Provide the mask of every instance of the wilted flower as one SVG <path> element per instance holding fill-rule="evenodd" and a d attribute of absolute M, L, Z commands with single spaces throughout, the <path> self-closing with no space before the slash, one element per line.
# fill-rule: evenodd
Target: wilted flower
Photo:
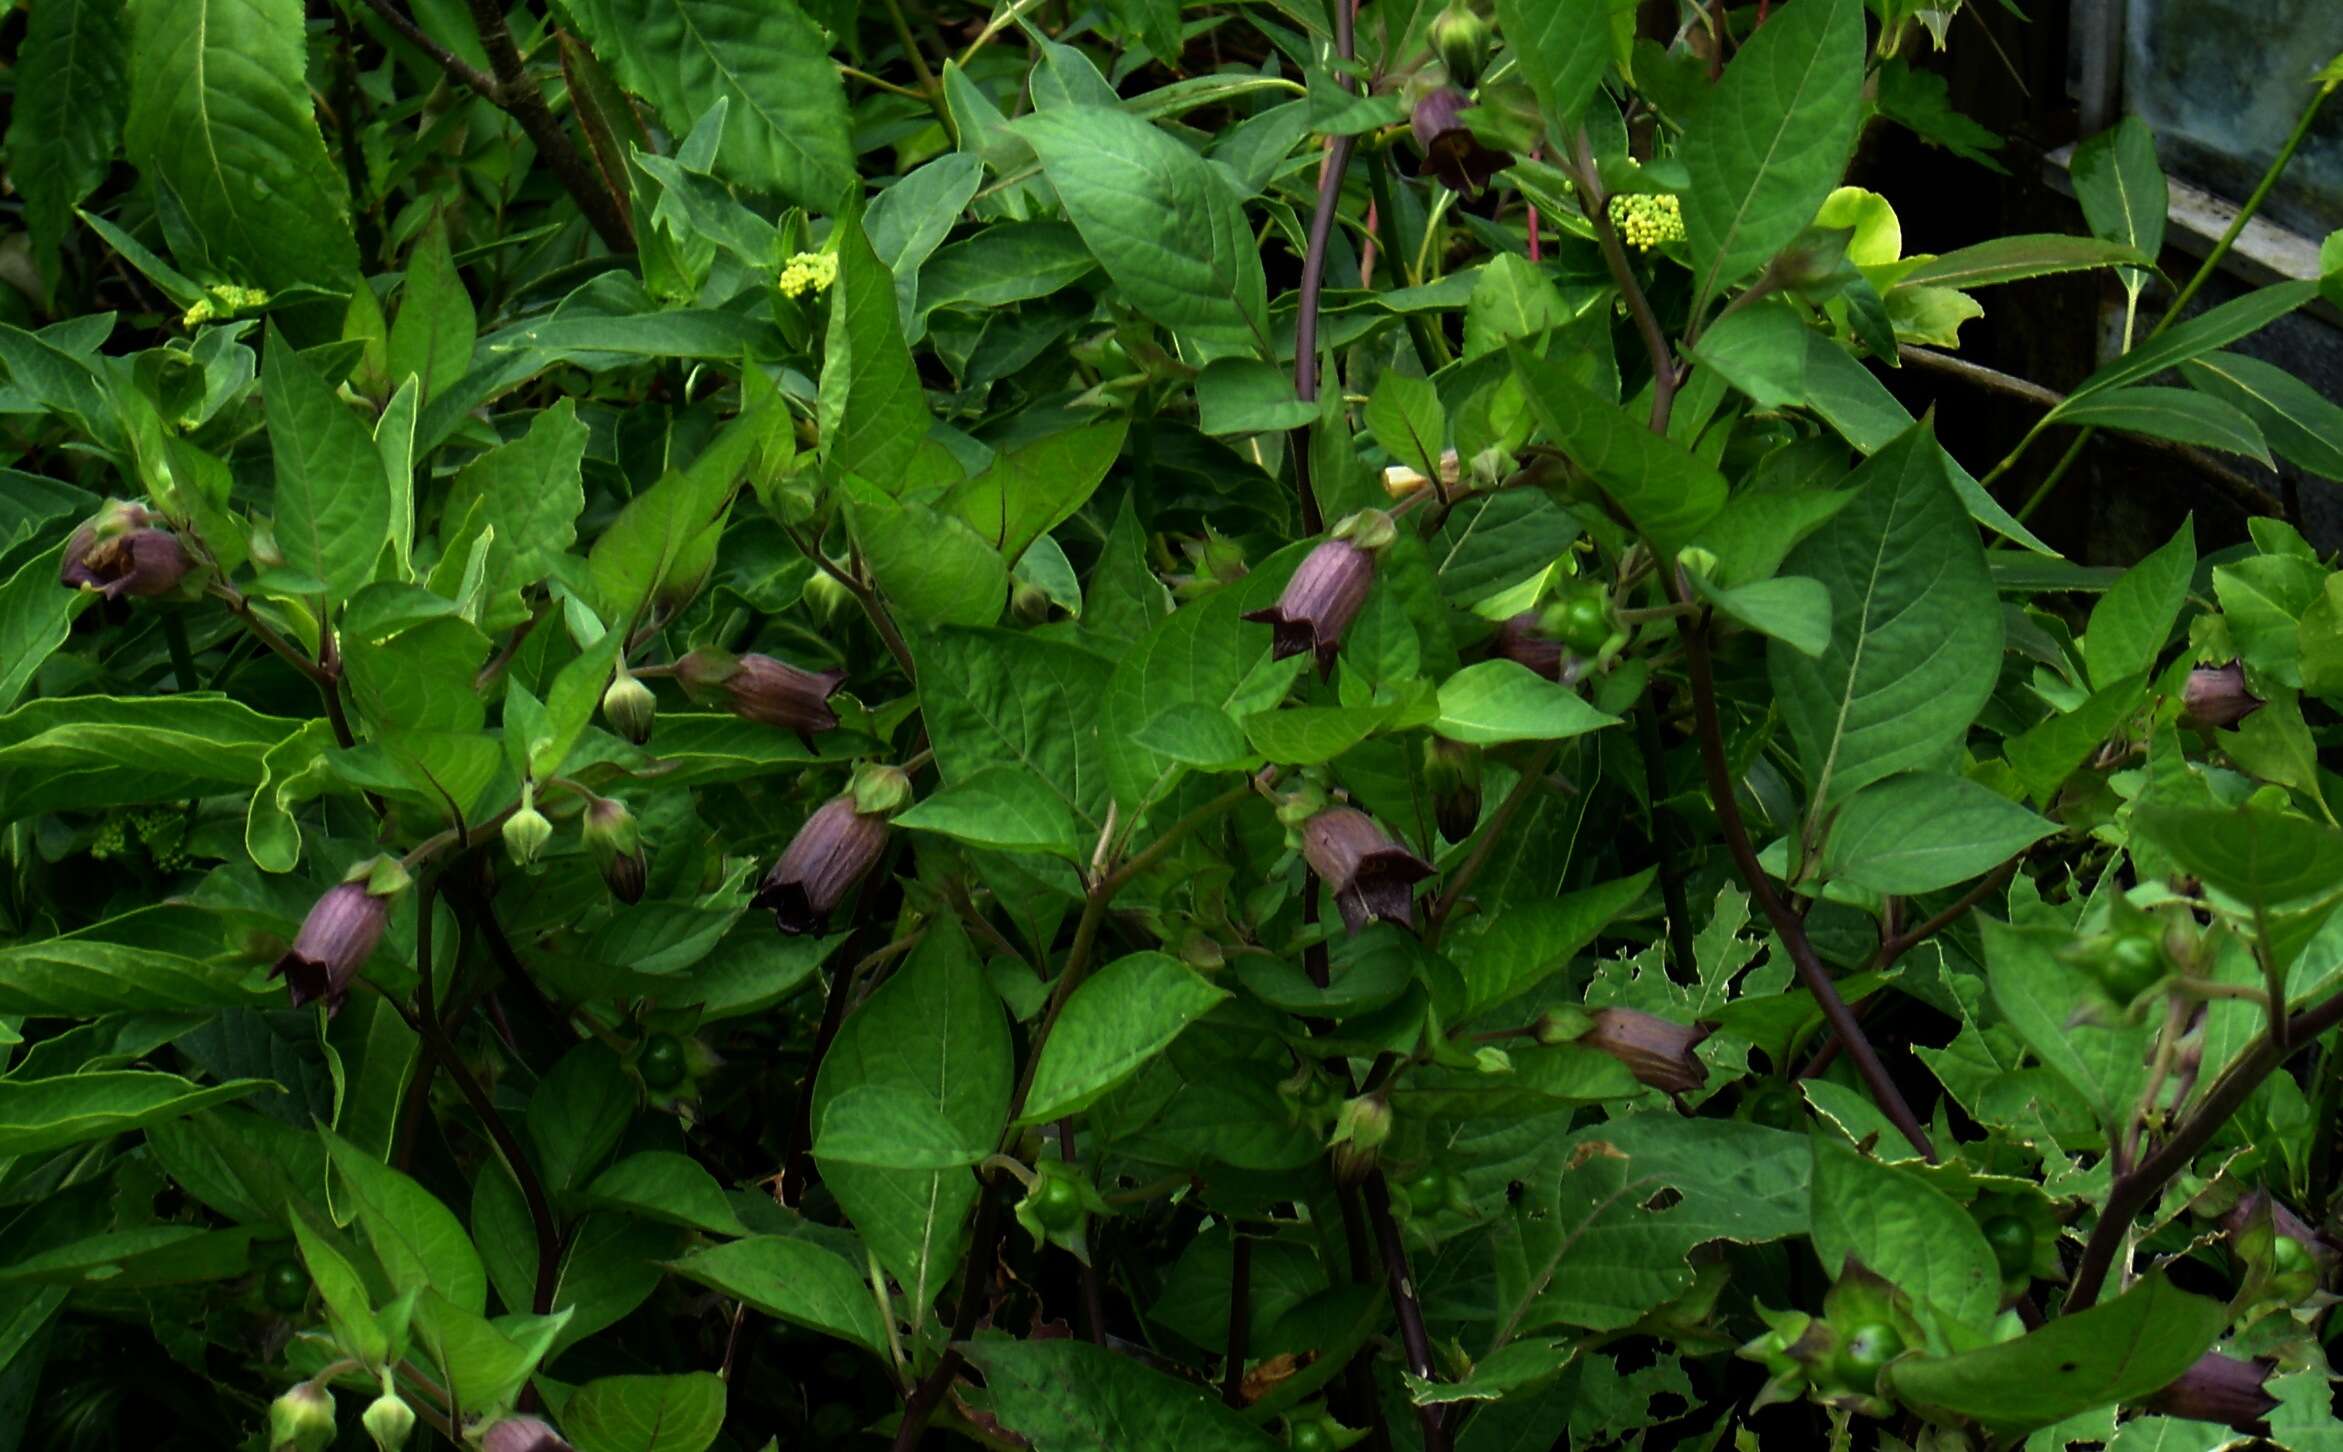
<path fill-rule="evenodd" d="M 839 719 L 828 703 L 845 679 L 843 671 L 810 672 L 762 654 L 736 655 L 704 647 L 684 655 L 675 665 L 676 680 L 697 700 L 720 692 L 731 710 L 745 719 L 795 732 L 811 750 L 813 734 L 837 728 Z"/>
<path fill-rule="evenodd" d="M 1634 1009 L 1611 1006 L 1593 1012 L 1593 1026 L 1575 1041 L 1609 1055 L 1627 1067 L 1640 1082 L 1668 1093 L 1682 1093 L 1700 1088 L 1707 1079 L 1707 1067 L 1693 1054 L 1694 1047 L 1707 1036 L 1707 1029 L 1686 1026 Z"/>
<path fill-rule="evenodd" d="M 1424 159 L 1422 170 L 1432 173 L 1452 191 L 1476 196 L 1497 173 L 1512 163 L 1508 155 L 1485 146 L 1459 118 L 1470 102 L 1463 92 L 1452 86 L 1443 86 L 1430 91 L 1417 101 L 1410 116 L 1415 142 Z"/>
<path fill-rule="evenodd" d="M 292 1387 L 273 1402 L 269 1410 L 269 1446 L 272 1452 L 320 1452 L 334 1442 L 336 1431 L 335 1405 L 331 1393 L 313 1383 L 305 1381 Z"/>
<path fill-rule="evenodd" d="M 650 738 L 656 713 L 656 699 L 651 690 L 622 666 L 603 696 L 601 706 L 605 721 L 623 738 L 636 745 L 643 745 Z"/>
<path fill-rule="evenodd" d="M 807 819 L 760 884 L 752 904 L 772 911 L 780 932 L 791 935 L 821 932 L 844 895 L 877 863 L 890 834 L 885 811 L 859 812 L 852 793 L 830 799 Z"/>
<path fill-rule="evenodd" d="M 193 564 L 179 538 L 166 528 L 157 527 L 155 516 L 138 504 L 112 500 L 97 514 L 80 525 L 69 539 L 62 556 L 60 584 L 95 591 L 111 600 L 123 597 L 150 598 L 174 591 Z"/>
<path fill-rule="evenodd" d="M 1302 852 L 1311 869 L 1330 887 L 1348 932 L 1354 934 L 1371 921 L 1388 920 L 1412 927 L 1413 885 L 1433 874 L 1431 866 L 1388 835 L 1366 814 L 1350 807 L 1331 807 L 1312 816 L 1302 827 Z"/>
<path fill-rule="evenodd" d="M 271 976 L 286 979 L 293 1008 L 323 999 L 330 1014 L 337 1013 L 346 999 L 350 985 L 381 939 L 388 917 L 389 895 L 404 885 L 405 875 L 401 870 L 386 894 L 374 891 L 368 868 L 330 889 L 317 900 L 305 918 L 292 946 L 276 960 Z"/>
<path fill-rule="evenodd" d="M 1273 625 L 1273 659 L 1281 659 L 1307 651 L 1314 652 L 1322 671 L 1331 669 L 1342 635 L 1364 603 L 1375 575 L 1375 545 L 1339 533 L 1316 546 L 1294 571 L 1275 605 L 1245 614 L 1244 619 Z"/>
<path fill-rule="evenodd" d="M 1501 623 L 1492 639 L 1491 655 L 1495 658 L 1511 660 L 1550 680 L 1560 681 L 1565 655 L 1563 644 L 1542 634 L 1540 612 L 1533 610 L 1514 615 Z"/>
<path fill-rule="evenodd" d="M 594 857 L 610 892 L 629 906 L 640 901 L 646 888 L 648 865 L 636 821 L 624 804 L 607 797 L 597 797 L 587 806 L 582 831 L 585 844 Z"/>
<path fill-rule="evenodd" d="M 2263 1387 L 2269 1368 L 2261 1361 L 2240 1359 L 2209 1352 L 2198 1359 L 2185 1373 L 2146 1402 L 2150 1409 L 2168 1416 L 2223 1424 L 2239 1430 L 2257 1433 L 2265 1430 L 2261 1421 L 2279 1402 Z"/>
<path fill-rule="evenodd" d="M 519 1416 L 503 1418 L 488 1430 L 481 1444 L 481 1452 L 575 1452 L 547 1422 L 535 1417 Z"/>
<path fill-rule="evenodd" d="M 2248 690 L 2241 664 L 2234 660 L 2220 666 L 2198 666 L 2190 672 L 2183 691 L 2183 721 L 2192 726 L 2207 730 L 2232 726 L 2261 708 L 2265 703 Z"/>

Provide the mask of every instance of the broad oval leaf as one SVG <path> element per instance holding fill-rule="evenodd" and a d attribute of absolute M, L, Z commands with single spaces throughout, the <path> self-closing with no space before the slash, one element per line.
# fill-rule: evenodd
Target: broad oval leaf
<path fill-rule="evenodd" d="M 2058 829 L 2056 824 L 1980 784 L 1943 772 L 1910 772 L 1880 781 L 1852 795 L 1834 820 L 1823 856 L 1824 871 L 1835 879 L 1876 892 L 1907 895 L 1932 891 L 1976 877 Z"/>
<path fill-rule="evenodd" d="M 1229 995 L 1168 954 L 1150 951 L 1131 954 L 1103 968 L 1070 995 L 1041 1051 L 1020 1123 L 1046 1122 L 1082 1110 L 1129 1077 Z"/>

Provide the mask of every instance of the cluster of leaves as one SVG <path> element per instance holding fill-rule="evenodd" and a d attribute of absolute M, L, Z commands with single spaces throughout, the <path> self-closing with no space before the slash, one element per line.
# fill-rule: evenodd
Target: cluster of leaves
<path fill-rule="evenodd" d="M 2331 753 L 2343 691 L 2343 576 L 2282 521 L 2202 542 L 2191 524 L 2126 571 L 2071 564 L 2023 523 L 2066 470 L 2024 466 L 2035 434 L 2115 427 L 2343 477 L 2343 407 L 2228 346 L 2343 282 L 2284 282 L 2196 312 L 2159 272 L 2163 179 L 2137 122 L 2083 145 L 2074 172 L 2091 231 L 1908 254 L 1890 197 L 1839 184 L 1865 127 L 1899 125 L 1984 166 L 1997 146 L 1913 60 L 1960 8 L 1924 0 L 1688 4 L 1673 36 L 1609 0 L 999 6 L 763 0 L 45 0 L 18 10 L 0 364 L 0 1444 L 686 1452 L 779 1445 L 1493 1449 L 1668 1441 L 2217 1448 L 2252 1428 L 2300 1450 L 2337 1445 L 2324 1331 L 2343 997 L 2343 839 Z M 1980 477 L 1872 371 L 1951 346 L 1995 283 L 2110 268 L 2133 305 L 2124 348 Z"/>

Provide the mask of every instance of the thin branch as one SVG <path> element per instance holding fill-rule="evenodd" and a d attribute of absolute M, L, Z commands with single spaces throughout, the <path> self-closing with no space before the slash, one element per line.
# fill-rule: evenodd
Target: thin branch
<path fill-rule="evenodd" d="M 910 683 L 916 685 L 916 668 L 906 642 L 874 587 L 859 577 L 859 571 L 842 570 L 827 558 L 817 542 L 792 526 L 784 530 L 787 536 L 814 566 L 829 576 L 857 601 Z"/>
<path fill-rule="evenodd" d="M 1251 1306 L 1250 1283 L 1252 1242 L 1235 1222 L 1230 1222 L 1232 1260 L 1229 1315 L 1227 1321 L 1225 1361 L 1222 1380 L 1222 1401 L 1230 1408 L 1243 1406 L 1243 1388 Z"/>
<path fill-rule="evenodd" d="M 1557 741 L 1541 748 L 1524 769 L 1521 778 L 1495 812 L 1468 855 L 1451 876 L 1429 913 L 1425 937 L 1427 946 L 1436 946 L 1442 929 L 1463 900 L 1465 894 L 1533 790 L 1542 782 L 1561 746 Z"/>
<path fill-rule="evenodd" d="M 475 68 L 423 31 L 390 0 L 366 0 L 369 7 L 403 39 L 423 52 L 453 79 L 501 106 L 497 83 L 493 77 Z"/>
<path fill-rule="evenodd" d="M 1650 303 L 1638 281 L 1610 218 L 1586 131 L 1581 128 L 1574 141 L 1576 164 L 1572 179 L 1580 194 L 1582 210 L 1595 232 L 1603 256 L 1648 353 L 1653 372 L 1653 396 L 1649 423 L 1652 433 L 1666 434 L 1674 401 L 1682 377 L 1673 360 L 1671 347 Z"/>
<path fill-rule="evenodd" d="M 1885 937 L 1864 971 L 1884 971 L 1912 949 L 1952 925 L 2006 884 L 2015 873 L 2021 858 L 2013 857 L 1973 885 L 1951 904 L 1914 927 Z"/>
<path fill-rule="evenodd" d="M 1420 1379 L 1432 1378 L 1431 1350 L 1420 1303 L 1414 1287 L 1403 1241 L 1391 1212 L 1389 1194 L 1383 1175 L 1378 1171 L 1371 1173 L 1361 1187 L 1361 1198 L 1376 1236 L 1390 1294 L 1398 1318 L 1403 1349 L 1411 1372 Z M 1416 1406 L 1425 1452 L 1447 1452 L 1451 1442 L 1440 1404 Z"/>
<path fill-rule="evenodd" d="M 1682 632 L 1695 709 L 1697 733 L 1709 794 L 1735 866 L 1793 960 L 1800 981 L 1812 995 L 1858 1069 L 1878 1106 L 1923 1158 L 1935 1163 L 1937 1156 L 1925 1130 L 1898 1089 L 1816 953 L 1799 916 L 1782 900 L 1761 865 L 1738 806 L 1726 754 L 1704 621 Z M 1672 594 L 1683 590 L 1672 569 L 1668 581 Z"/>
<path fill-rule="evenodd" d="M 1315 403 L 1318 397 L 1318 327 L 1326 258 L 1348 168 L 1357 145 L 1356 134 L 1333 136 L 1325 153 L 1301 272 L 1295 334 L 1295 388 L 1300 400 Z M 1309 470 L 1309 426 L 1296 430 L 1293 445 L 1296 480 L 1304 534 L 1315 535 L 1325 527 Z M 1355 59 L 1354 20 L 1351 0 L 1334 0 L 1335 42 L 1338 86 L 1347 93 L 1355 87 L 1345 68 Z"/>
<path fill-rule="evenodd" d="M 1663 901 L 1668 918 L 1668 940 L 1672 975 L 1678 983 L 1696 983 L 1698 972 L 1685 880 L 1684 847 L 1674 814 L 1663 809 L 1660 804 L 1665 786 L 1663 767 L 1664 746 L 1657 703 L 1648 695 L 1638 703 L 1635 713 L 1644 765 L 1646 795 Z"/>
<path fill-rule="evenodd" d="M 895 1452 L 913 1452 L 918 1446 L 927 1424 L 965 1362 L 957 1346 L 973 1334 L 997 1251 L 1002 1195 L 989 1180 L 980 1180 L 980 1201 L 973 1227 L 961 1292 L 944 1354 L 908 1396 L 892 1446 Z"/>
<path fill-rule="evenodd" d="M 1094 1247 L 1091 1256 L 1078 1261 L 1086 1339 L 1097 1345 L 1105 1345 L 1105 1314 L 1102 1285 L 1096 1263 L 1097 1255 Z M 1071 1166 L 1078 1163 L 1073 1116 L 1062 1116 L 1055 1125 L 1062 1161 Z"/>
<path fill-rule="evenodd" d="M 2175 1175 L 2179 1174 L 2288 1056 L 2285 1044 L 2305 1045 L 2343 1023 L 2343 990 L 2260 1035 L 2251 1048 L 2225 1071 L 2185 1120 L 2130 1171 L 2116 1178 L 2075 1271 L 2061 1314 L 2084 1310 L 2096 1302 L 2120 1246 L 2136 1220 Z"/>

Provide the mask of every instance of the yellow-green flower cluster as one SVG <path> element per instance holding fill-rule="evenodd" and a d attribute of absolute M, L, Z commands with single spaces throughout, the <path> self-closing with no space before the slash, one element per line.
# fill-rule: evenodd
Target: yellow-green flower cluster
<path fill-rule="evenodd" d="M 183 314 L 182 325 L 191 329 L 201 323 L 219 318 L 232 317 L 240 312 L 264 306 L 271 300 L 267 291 L 228 284 L 212 284 L 206 290 L 208 295 L 199 299 Z"/>
<path fill-rule="evenodd" d="M 798 253 L 789 258 L 778 280 L 778 288 L 786 296 L 796 298 L 810 290 L 819 292 L 828 288 L 835 281 L 838 265 L 835 253 Z"/>
<path fill-rule="evenodd" d="M 1671 193 L 1614 195 L 1609 201 L 1609 218 L 1627 243 L 1647 252 L 1662 243 L 1680 240 L 1685 236 L 1679 199 Z"/>
<path fill-rule="evenodd" d="M 169 871 L 179 869 L 190 860 L 184 846 L 187 826 L 180 812 L 166 809 L 132 809 L 110 813 L 94 832 L 89 849 L 91 857 L 101 861 L 129 858 L 142 848 L 158 869 Z M 135 835 L 137 848 L 131 844 Z"/>

